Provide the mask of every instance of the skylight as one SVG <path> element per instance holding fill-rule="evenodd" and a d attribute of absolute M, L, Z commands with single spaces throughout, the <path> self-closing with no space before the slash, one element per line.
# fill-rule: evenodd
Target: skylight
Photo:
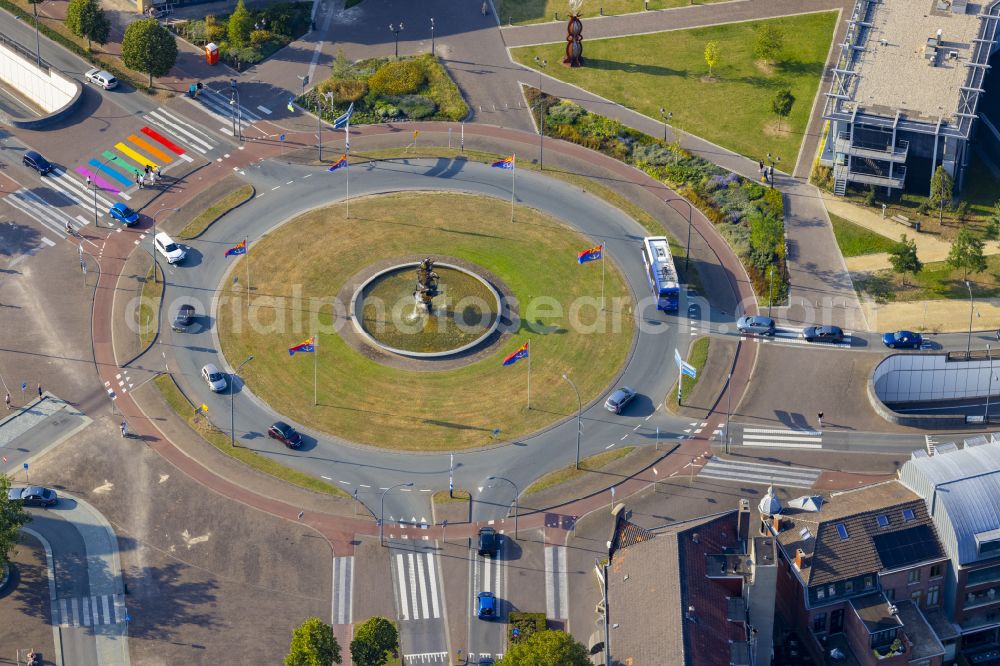
<path fill-rule="evenodd" d="M 885 514 L 881 514 L 877 516 L 877 522 L 879 527 L 887 527 L 889 524 L 889 519 Z"/>
<path fill-rule="evenodd" d="M 902 510 L 902 514 L 905 521 L 909 521 L 914 519 L 915 517 L 914 513 L 912 509 L 907 508 Z"/>
<path fill-rule="evenodd" d="M 835 527 L 842 541 L 848 539 L 848 532 L 846 526 L 842 523 L 837 523 Z"/>

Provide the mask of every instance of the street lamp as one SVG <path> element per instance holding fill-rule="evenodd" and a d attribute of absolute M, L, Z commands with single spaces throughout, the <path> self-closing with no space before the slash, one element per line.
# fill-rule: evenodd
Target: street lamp
<path fill-rule="evenodd" d="M 725 452 L 729 454 L 730 432 L 731 404 L 732 378 L 732 373 L 730 372 L 727 377 L 726 387 L 727 393 L 727 410 L 726 429 Z"/>
<path fill-rule="evenodd" d="M 248 363 L 254 359 L 254 356 L 250 355 L 237 367 L 232 376 L 230 382 L 231 406 L 231 447 L 235 447 L 235 412 L 234 407 L 235 385 L 235 381 L 238 377 L 240 370 Z"/>
<path fill-rule="evenodd" d="M 501 480 L 510 483 L 514 491 L 514 499 L 513 503 L 514 507 L 514 535 L 515 541 L 518 537 L 518 490 L 516 484 L 512 481 L 504 477 L 492 476 L 487 479 L 488 481 Z"/>
<path fill-rule="evenodd" d="M 770 172 L 769 185 L 773 190 L 774 180 L 774 176 L 773 172 L 775 163 L 780 163 L 781 159 L 780 156 L 774 156 L 773 157 L 771 153 L 767 153 L 767 158 L 769 162 L 770 166 Z"/>
<path fill-rule="evenodd" d="M 984 423 L 988 425 L 989 423 L 989 409 L 990 395 L 992 388 L 992 383 L 994 376 L 992 366 L 991 348 L 989 344 L 987 344 L 987 352 L 989 364 L 989 375 L 984 418 Z"/>
<path fill-rule="evenodd" d="M 394 24 L 389 24 L 389 30 L 394 33 L 395 39 L 395 58 L 399 59 L 398 58 L 398 35 L 404 28 L 402 20 L 397 26 L 392 25 Z"/>
<path fill-rule="evenodd" d="M 35 2 L 31 2 L 33 9 L 35 33 L 36 37 L 36 64 L 39 69 L 41 68 L 40 59 L 40 45 L 38 23 L 37 4 L 43 0 L 36 0 Z"/>
<path fill-rule="evenodd" d="M 181 210 L 177 207 L 167 208 L 167 205 L 162 205 L 152 216 L 152 243 L 155 243 L 156 231 L 156 218 L 164 209 L 174 212 Z M 154 284 L 157 283 L 155 264 L 155 254 L 151 248 L 150 253 L 154 265 L 153 270 Z"/>
<path fill-rule="evenodd" d="M 380 546 L 384 546 L 384 499 L 386 494 L 393 489 L 401 487 L 411 487 L 414 485 L 412 481 L 408 483 L 401 483 L 387 488 L 382 492 L 380 500 L 380 511 L 379 528 Z"/>
<path fill-rule="evenodd" d="M 667 140 L 667 127 L 669 123 L 672 118 L 672 112 L 668 112 L 663 108 L 661 106 L 660 111 L 661 116 L 663 119 L 663 140 L 666 144 Z"/>
<path fill-rule="evenodd" d="M 544 138 L 544 124 L 545 114 L 544 101 L 542 93 L 542 70 L 547 67 L 547 60 L 535 56 L 534 60 L 539 68 L 539 82 L 538 86 L 539 94 L 539 116 L 540 120 L 539 141 L 540 161 L 539 159 L 540 170 L 544 170 L 543 136 Z"/>
<path fill-rule="evenodd" d="M 771 312 L 773 297 L 773 271 L 774 267 L 773 264 L 769 268 L 769 290 L 768 313 L 768 317 L 771 317 Z"/>
<path fill-rule="evenodd" d="M 965 284 L 968 290 L 970 301 L 970 313 L 968 337 L 966 360 L 971 359 L 971 343 L 972 329 L 974 310 L 974 301 L 971 289 L 970 281 L 965 280 Z"/>
<path fill-rule="evenodd" d="M 435 38 L 434 34 L 435 26 L 435 20 L 432 16 L 430 19 L 430 25 L 432 41 L 432 48 L 431 52 L 433 56 L 435 53 Z"/>
<path fill-rule="evenodd" d="M 574 382 L 564 373 L 561 378 L 571 385 L 577 396 L 578 400 L 578 423 L 576 455 L 576 469 L 580 470 L 580 452 L 582 423 L 582 402 L 580 394 Z"/>
<path fill-rule="evenodd" d="M 97 192 L 97 186 L 95 181 L 88 175 L 86 178 L 86 185 L 93 190 L 93 201 L 94 221 L 95 229 L 98 228 Z M 102 166 L 106 166 L 111 161 L 117 161 L 117 155 L 114 155 L 103 162 Z"/>
<path fill-rule="evenodd" d="M 242 133 L 242 109 L 240 105 L 238 88 L 236 79 L 230 79 L 231 95 L 230 104 L 232 108 L 233 136 L 238 138 L 239 142 L 243 140 Z"/>
<path fill-rule="evenodd" d="M 689 262 L 691 236 L 693 208 L 691 203 L 687 199 L 681 198 L 672 198 L 664 201 L 673 208 L 672 202 L 677 201 L 685 203 L 688 208 L 688 229 L 686 250 L 685 257 L 685 278 L 687 274 Z"/>

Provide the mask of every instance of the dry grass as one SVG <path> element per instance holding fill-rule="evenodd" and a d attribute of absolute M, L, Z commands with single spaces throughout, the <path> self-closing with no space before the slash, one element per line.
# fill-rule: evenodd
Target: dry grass
<path fill-rule="evenodd" d="M 253 196 L 255 191 L 251 185 L 247 184 L 237 189 L 232 191 L 220 198 L 200 213 L 177 234 L 180 239 L 192 239 L 206 230 L 212 223 Z"/>
<path fill-rule="evenodd" d="M 601 453 L 581 460 L 579 471 L 574 464 L 546 474 L 527 487 L 522 494 L 526 495 L 550 488 L 576 479 L 591 471 L 596 471 L 619 459 L 624 457 L 633 451 L 636 447 L 626 447 Z"/>
<path fill-rule="evenodd" d="M 158 330 L 158 318 L 160 303 L 163 291 L 163 275 L 162 270 L 155 266 L 157 279 L 154 283 L 152 266 L 147 275 L 141 291 L 140 303 L 136 313 L 140 341 L 139 342 L 140 349 L 145 349 L 155 337 Z"/>
<path fill-rule="evenodd" d="M 627 355 L 634 329 L 632 298 L 613 263 L 607 264 L 607 311 L 599 312 L 601 268 L 576 264 L 577 251 L 594 243 L 546 215 L 519 207 L 514 225 L 509 222 L 509 205 L 501 200 L 461 194 L 407 193 L 352 201 L 349 222 L 341 205 L 311 212 L 274 231 L 251 248 L 254 295 L 251 313 L 258 326 L 248 327 L 241 291 L 226 290 L 218 313 L 222 349 L 229 358 L 257 357 L 244 376 L 252 390 L 294 420 L 357 442 L 409 450 L 444 450 L 485 445 L 491 441 L 495 427 L 514 440 L 575 411 L 577 398 L 559 377 L 566 371 L 575 379 L 585 402 L 603 392 Z M 379 259 L 440 253 L 480 265 L 503 280 L 520 301 L 520 329 L 486 358 L 456 370 L 429 372 L 399 370 L 382 365 L 353 350 L 333 330 L 331 301 L 349 278 Z M 505 368 L 500 361 L 525 341 L 531 341 L 531 410 L 527 409 L 527 360 Z M 288 355 L 287 348 L 311 336 L 318 333 L 318 355 Z M 313 361 L 318 364 L 318 406 L 313 406 Z M 549 297 L 551 307 L 539 307 L 538 297 Z M 584 329 L 604 321 L 605 331 Z M 232 267 L 242 275 L 244 257 Z M 588 307 L 570 308 L 574 303 L 590 303 Z M 351 324 L 339 318 L 337 326 Z"/>

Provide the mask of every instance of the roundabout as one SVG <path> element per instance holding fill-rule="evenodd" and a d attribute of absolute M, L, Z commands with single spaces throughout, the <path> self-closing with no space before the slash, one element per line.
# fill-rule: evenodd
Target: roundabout
<path fill-rule="evenodd" d="M 242 374 L 249 390 L 284 416 L 309 428 L 369 446 L 414 451 L 436 451 L 487 446 L 497 441 L 496 428 L 504 439 L 524 437 L 573 413 L 577 399 L 560 378 L 563 373 L 573 378 L 585 403 L 601 397 L 617 376 L 630 351 L 634 334 L 634 300 L 614 263 L 609 261 L 603 277 L 606 308 L 601 305 L 602 271 L 594 265 L 578 265 L 575 255 L 596 242 L 551 216 L 524 207 L 518 211 L 518 224 L 508 222 L 509 204 L 496 198 L 444 192 L 419 192 L 370 196 L 352 203 L 350 220 L 341 204 L 313 209 L 269 230 L 231 269 L 231 275 L 243 275 L 247 260 L 253 268 L 249 310 L 243 285 L 224 278 L 215 314 L 221 350 L 231 366 L 252 354 L 255 359 Z M 433 263 L 438 280 L 430 311 L 415 301 L 417 261 L 398 261 L 407 253 L 451 259 Z M 526 342 L 531 346 L 530 409 L 528 363 L 505 368 L 502 360 Z M 290 357 L 286 350 L 307 338 L 315 339 L 315 358 Z"/>

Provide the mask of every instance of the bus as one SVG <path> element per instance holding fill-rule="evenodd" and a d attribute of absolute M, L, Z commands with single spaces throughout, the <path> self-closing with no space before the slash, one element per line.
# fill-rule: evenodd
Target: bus
<path fill-rule="evenodd" d="M 667 312 L 678 312 L 679 294 L 679 286 L 677 274 L 666 237 L 644 237 L 641 248 L 643 261 L 652 293 L 657 300 L 657 309 Z"/>

